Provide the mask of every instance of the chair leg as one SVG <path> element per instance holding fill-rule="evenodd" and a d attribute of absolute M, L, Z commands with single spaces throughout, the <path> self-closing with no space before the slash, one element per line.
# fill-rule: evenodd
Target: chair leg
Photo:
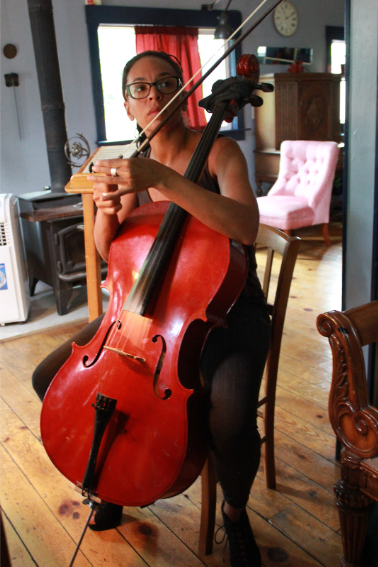
<path fill-rule="evenodd" d="M 216 500 L 216 494 L 217 486 L 215 473 L 211 455 L 209 450 L 209 455 L 201 474 L 201 486 L 202 494 L 201 515 L 199 541 L 199 550 L 200 554 L 207 555 L 212 553 L 215 522 Z"/>
<path fill-rule="evenodd" d="M 274 430 L 275 408 L 276 390 L 279 354 L 279 346 L 272 347 L 268 355 L 265 372 L 265 392 L 266 400 L 263 413 L 264 434 L 265 438 L 264 449 L 264 460 L 265 476 L 267 488 L 276 490 L 276 476 L 274 450 Z"/>
<path fill-rule="evenodd" d="M 274 403 L 273 405 L 267 401 L 267 402 L 264 408 L 264 432 L 265 436 L 264 451 L 264 464 L 265 476 L 267 488 L 275 490 L 276 488 L 276 473 L 275 468 L 274 445 Z"/>
<path fill-rule="evenodd" d="M 325 246 L 329 247 L 331 243 L 330 240 L 329 231 L 329 227 L 328 223 L 323 223 L 322 228 L 322 234 L 324 239 L 325 245 Z"/>
<path fill-rule="evenodd" d="M 350 484 L 349 480 L 356 476 L 356 468 L 352 462 L 349 462 L 347 466 L 342 458 L 342 478 L 336 483 L 335 488 L 336 497 L 339 513 L 343 548 L 342 567 L 359 567 L 368 525 L 369 515 L 374 502 L 367 496 L 360 492 L 359 487 L 354 485 L 353 480 Z"/>

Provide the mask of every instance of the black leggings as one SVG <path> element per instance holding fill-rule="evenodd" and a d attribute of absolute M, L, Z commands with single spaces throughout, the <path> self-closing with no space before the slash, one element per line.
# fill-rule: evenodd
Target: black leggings
<path fill-rule="evenodd" d="M 201 370 L 206 386 L 210 392 L 210 412 L 209 419 L 211 442 L 217 476 L 223 490 L 225 500 L 233 507 L 242 508 L 246 505 L 251 487 L 259 466 L 260 456 L 260 438 L 257 427 L 257 406 L 259 391 L 270 339 L 270 324 L 266 306 L 254 303 L 241 297 L 229 313 L 227 328 L 216 327 L 211 333 L 205 347 L 201 363 Z M 102 320 L 101 316 L 86 326 L 47 357 L 35 370 L 33 377 L 33 387 L 42 400 L 51 381 L 71 353 L 71 344 L 86 345 L 96 332 Z"/>

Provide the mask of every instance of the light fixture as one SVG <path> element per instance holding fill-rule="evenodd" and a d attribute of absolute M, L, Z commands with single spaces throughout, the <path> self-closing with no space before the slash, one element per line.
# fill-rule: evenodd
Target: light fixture
<path fill-rule="evenodd" d="M 227 39 L 231 35 L 234 30 L 229 23 L 227 14 L 226 13 L 230 5 L 232 0 L 229 1 L 225 9 L 219 17 L 219 23 L 215 31 L 214 35 L 214 39 Z"/>

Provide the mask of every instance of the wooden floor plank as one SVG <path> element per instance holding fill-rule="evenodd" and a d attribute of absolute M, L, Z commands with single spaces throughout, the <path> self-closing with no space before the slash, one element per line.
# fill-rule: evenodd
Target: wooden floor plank
<path fill-rule="evenodd" d="M 18 343 L 17 339 L 12 341 L 0 342 L 0 360 L 1 368 L 6 368 L 14 375 L 16 379 L 21 381 L 29 390 L 33 395 L 37 396 L 32 387 L 31 382 L 31 377 L 35 368 L 35 366 L 18 348 L 16 356 L 14 345 Z"/>
<path fill-rule="evenodd" d="M 2 508 L 14 527 L 23 543 L 28 549 L 32 558 L 39 567 L 54 567 L 68 565 L 73 554 L 75 545 L 62 526 L 56 519 L 48 507 L 32 487 L 30 483 L 2 446 L 0 450 L 1 458 L 0 462 L 2 482 Z M 81 554 L 77 558 L 76 567 L 90 567 L 90 562 Z"/>
<path fill-rule="evenodd" d="M 318 455 L 323 457 L 332 462 L 336 463 L 335 454 L 335 436 L 331 433 L 326 433 L 319 428 L 313 425 L 309 422 L 283 409 L 279 406 L 276 406 L 275 417 L 275 428 L 290 437 L 290 438 L 299 442 Z"/>
<path fill-rule="evenodd" d="M 8 547 L 11 552 L 10 555 L 10 559 L 12 567 L 35 567 L 35 563 L 30 555 L 29 551 L 20 538 L 12 525 L 9 521 L 7 517 L 3 512 L 3 519 L 5 535 Z"/>
<path fill-rule="evenodd" d="M 23 338 L 22 343 L 12 342 L 14 349 L 14 356 L 16 357 L 19 353 L 26 357 L 34 366 L 38 365 L 44 358 L 50 354 L 52 349 L 42 341 L 39 342 L 37 335 L 32 335 Z"/>
<path fill-rule="evenodd" d="M 23 422 L 36 437 L 40 438 L 40 420 L 41 402 L 23 383 L 19 382 L 7 368 L 3 368 L 1 376 L 0 389 L 0 394 L 2 398 L 6 403 Z"/>
<path fill-rule="evenodd" d="M 294 541 L 308 552 L 322 564 L 327 567 L 339 567 L 340 563 L 340 557 L 342 553 L 341 539 L 340 535 L 330 529 L 321 522 L 308 514 L 304 514 L 298 507 L 292 506 L 270 519 L 270 523 L 281 531 L 282 533 L 289 534 Z"/>
<path fill-rule="evenodd" d="M 287 435 L 276 429 L 275 432 L 275 449 L 276 453 L 282 461 L 291 466 L 299 473 L 316 482 L 321 486 L 332 491 L 332 488 L 339 476 L 339 467 L 328 460 L 309 449 L 303 444 L 298 442 Z"/>
<path fill-rule="evenodd" d="M 257 512 L 268 520 L 276 513 L 275 509 L 280 502 L 279 511 L 287 507 L 288 502 L 293 503 L 313 516 L 320 519 L 323 523 L 334 531 L 339 531 L 339 522 L 338 513 L 333 492 L 326 489 L 321 486 L 316 482 L 303 475 L 299 475 L 297 471 L 292 467 L 278 458 L 276 458 L 277 480 L 277 491 L 268 490 L 265 486 L 265 476 L 263 473 L 263 466 L 260 470 L 255 481 L 257 490 L 252 489 L 250 499 L 250 506 Z M 274 505 L 271 509 L 271 502 L 273 499 Z"/>
<path fill-rule="evenodd" d="M 316 366 L 312 366 L 307 363 L 306 359 L 302 359 L 295 357 L 283 350 L 280 355 L 279 368 L 279 373 L 283 372 L 289 376 L 297 380 L 299 385 L 300 380 L 305 387 L 307 384 L 318 385 L 321 387 L 326 383 L 328 393 L 331 381 L 329 369 L 324 371 L 323 357 L 319 361 L 315 361 Z M 327 359 L 327 364 L 330 363 Z"/>
<path fill-rule="evenodd" d="M 282 382 L 282 391 L 285 391 L 285 395 L 290 396 L 292 392 L 295 392 L 299 399 L 304 400 L 304 404 L 307 401 L 318 406 L 321 410 L 322 414 L 328 419 L 328 399 L 330 386 L 328 382 L 315 384 L 309 381 L 304 381 L 302 377 L 297 377 L 286 371 L 285 372 L 285 382 L 279 378 L 281 384 Z"/>
<path fill-rule="evenodd" d="M 298 391 L 289 390 L 278 385 L 276 392 L 276 406 L 280 407 L 295 416 L 299 417 L 304 420 L 334 437 L 334 433 L 328 418 L 328 407 L 327 403 L 328 399 L 328 395 L 325 396 L 321 403 L 311 397 L 311 394 L 308 398 L 302 395 L 306 393 L 307 389 L 299 394 Z"/>
<path fill-rule="evenodd" d="M 339 564 L 329 565 L 322 564 L 309 554 L 306 550 L 299 546 L 283 533 L 276 529 L 272 524 L 265 522 L 257 515 L 253 515 L 249 514 L 254 530 L 258 535 L 257 540 L 260 548 L 264 567 L 339 567 Z"/>
<path fill-rule="evenodd" d="M 119 530 L 125 538 L 149 565 L 155 565 L 158 567 L 170 567 L 173 565 L 188 565 L 195 567 L 199 567 L 203 566 L 203 562 L 195 555 L 196 547 L 192 550 L 184 543 L 183 533 L 187 519 L 187 509 L 182 517 L 186 521 L 180 524 L 180 529 L 177 533 L 164 523 L 159 515 L 155 513 L 156 505 L 149 508 L 124 508 L 123 522 Z M 173 502 L 170 502 L 170 507 L 173 508 Z"/>
<path fill-rule="evenodd" d="M 262 485 L 262 481 L 257 481 L 257 485 L 253 487 L 248 504 L 248 512 L 252 527 L 263 558 L 264 567 L 275 567 L 283 565 L 289 567 L 320 567 L 320 563 L 312 557 L 302 548 L 269 522 L 268 518 L 264 518 L 259 509 L 255 511 L 257 495 L 262 492 L 269 492 L 268 498 L 265 497 L 265 502 L 271 507 L 269 517 L 287 508 L 291 503 L 289 499 L 282 497 L 278 491 L 269 491 Z M 213 554 L 202 558 L 208 567 L 218 567 L 228 565 L 228 550 L 223 543 L 214 543 Z M 177 498 L 185 498 L 197 502 L 199 512 L 201 503 L 199 482 L 197 482 L 182 496 Z M 218 486 L 217 495 L 217 509 L 216 520 L 218 529 L 223 525 L 220 510 L 222 499 L 221 491 Z M 223 531 L 221 528 L 216 540 L 220 542 Z M 192 537 L 193 528 L 188 531 L 188 538 Z M 158 503 L 160 509 L 161 502 Z M 168 503 L 164 506 L 168 508 Z"/>

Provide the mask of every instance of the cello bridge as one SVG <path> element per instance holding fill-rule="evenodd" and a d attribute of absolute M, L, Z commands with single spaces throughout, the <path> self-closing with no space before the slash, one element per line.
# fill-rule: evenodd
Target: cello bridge
<path fill-rule="evenodd" d="M 129 353 L 127 353 L 119 349 L 108 346 L 105 346 L 104 348 L 111 351 L 116 353 L 120 355 L 130 359 L 141 363 L 145 363 L 146 361 L 146 359 L 138 356 L 137 355 L 133 355 Z"/>

